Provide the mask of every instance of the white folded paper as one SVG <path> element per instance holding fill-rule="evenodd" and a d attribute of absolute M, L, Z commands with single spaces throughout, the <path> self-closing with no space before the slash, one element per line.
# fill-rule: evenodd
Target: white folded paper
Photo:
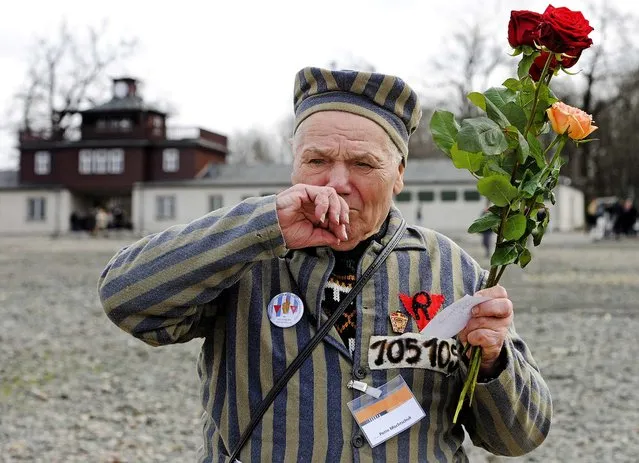
<path fill-rule="evenodd" d="M 436 315 L 421 332 L 422 335 L 429 338 L 435 338 L 444 339 L 452 337 L 459 333 L 466 325 L 471 317 L 471 309 L 478 304 L 491 299 L 488 297 L 480 297 L 465 295 L 465 296 L 439 311 Z"/>

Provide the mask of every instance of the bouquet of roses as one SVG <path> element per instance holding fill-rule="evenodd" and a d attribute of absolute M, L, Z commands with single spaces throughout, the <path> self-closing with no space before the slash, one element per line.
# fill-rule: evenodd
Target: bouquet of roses
<path fill-rule="evenodd" d="M 564 159 L 559 155 L 569 139 L 578 144 L 596 129 L 591 116 L 558 100 L 549 87 L 552 77 L 577 63 L 583 51 L 593 44 L 588 35 L 593 29 L 581 13 L 564 7 L 556 8 L 551 5 L 541 14 L 530 11 L 512 11 L 508 28 L 508 42 L 514 50 L 513 56 L 520 56 L 516 78 L 509 78 L 499 87 L 493 87 L 482 93 L 472 92 L 467 97 L 481 112 L 482 116 L 457 121 L 451 112 L 435 111 L 429 124 L 435 144 L 449 156 L 456 167 L 469 170 L 477 179 L 477 190 L 493 204 L 486 213 L 472 224 L 468 231 L 473 234 L 491 230 L 496 233 L 496 245 L 490 261 L 491 267 L 487 287 L 496 285 L 509 264 L 519 264 L 523 269 L 532 259 L 528 246 L 530 236 L 535 247 L 539 245 L 550 220 L 547 202 L 555 203 L 554 191 Z M 462 391 L 454 418 L 454 423 L 467 396 L 471 404 L 481 360 L 481 349 L 473 347 L 470 353 L 469 372 Z"/>

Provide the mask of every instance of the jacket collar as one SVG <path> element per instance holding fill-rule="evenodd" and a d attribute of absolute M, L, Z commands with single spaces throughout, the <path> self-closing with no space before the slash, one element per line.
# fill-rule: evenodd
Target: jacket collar
<path fill-rule="evenodd" d="M 414 226 L 408 225 L 401 239 L 395 249 L 415 249 L 426 250 L 427 247 L 421 233 L 418 232 Z M 403 218 L 402 214 L 396 206 L 392 205 L 389 213 L 390 217 L 386 233 L 380 241 L 379 249 L 388 243 L 398 228 Z"/>

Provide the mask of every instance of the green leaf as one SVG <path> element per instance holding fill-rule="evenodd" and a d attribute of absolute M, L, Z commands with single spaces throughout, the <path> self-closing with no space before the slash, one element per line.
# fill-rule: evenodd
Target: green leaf
<path fill-rule="evenodd" d="M 530 132 L 527 137 L 528 145 L 529 143 L 530 153 L 536 161 L 539 168 L 544 168 L 546 165 L 546 161 L 544 157 L 541 144 L 539 140 Z"/>
<path fill-rule="evenodd" d="M 518 66 L 518 71 L 517 69 L 518 77 L 522 79 L 527 76 L 528 76 L 530 68 L 533 62 L 537 55 L 534 53 L 529 54 L 525 54 L 522 58 Z"/>
<path fill-rule="evenodd" d="M 447 154 L 450 154 L 450 150 L 455 143 L 456 137 L 459 131 L 459 125 L 455 119 L 453 113 L 446 111 L 438 111 L 440 110 L 434 112 L 430 122 L 430 128 L 434 143 Z"/>
<path fill-rule="evenodd" d="M 477 187 L 479 192 L 497 206 L 505 206 L 511 202 L 518 194 L 517 188 L 510 184 L 508 176 L 494 175 L 489 177 L 485 177 L 478 180 Z"/>
<path fill-rule="evenodd" d="M 518 240 L 525 233 L 526 229 L 526 216 L 521 213 L 508 218 L 505 223 L 503 231 L 503 235 L 506 240 Z"/>
<path fill-rule="evenodd" d="M 516 100 L 516 93 L 506 88 L 491 87 L 484 93 L 485 101 L 486 111 L 490 119 L 491 119 L 497 123 L 503 128 L 512 125 L 502 110 L 507 104 Z"/>
<path fill-rule="evenodd" d="M 500 174 L 506 176 L 511 175 L 499 165 L 498 159 L 487 158 L 482 170 L 482 176 L 487 177 L 496 174 Z"/>
<path fill-rule="evenodd" d="M 507 265 L 515 262 L 518 256 L 517 248 L 515 243 L 511 242 L 502 242 L 496 246 L 495 250 L 491 258 L 491 266 Z"/>
<path fill-rule="evenodd" d="M 492 229 L 500 224 L 501 220 L 499 216 L 492 213 L 483 215 L 475 220 L 468 229 L 468 233 L 477 233 Z"/>
<path fill-rule="evenodd" d="M 517 128 L 511 125 L 506 127 L 504 131 L 507 141 L 511 150 L 516 150 L 519 145 L 519 132 Z"/>
<path fill-rule="evenodd" d="M 466 119 L 462 122 L 457 138 L 459 148 L 464 151 L 476 153 L 481 151 L 487 155 L 497 155 L 508 148 L 508 143 L 499 125 L 487 117 L 476 117 L 478 118 Z"/>
<path fill-rule="evenodd" d="M 532 256 L 529 250 L 527 249 L 523 249 L 519 256 L 519 264 L 521 268 L 525 268 L 531 260 Z"/>
<path fill-rule="evenodd" d="M 461 169 L 466 169 L 472 172 L 476 172 L 481 169 L 483 162 L 485 156 L 481 153 L 473 153 L 465 151 L 458 149 L 457 144 L 455 144 L 451 149 L 451 156 L 454 166 Z"/>
<path fill-rule="evenodd" d="M 485 96 L 481 93 L 477 92 L 472 92 L 467 95 L 468 99 L 476 106 L 484 111 L 486 111 L 486 100 Z"/>
<path fill-rule="evenodd" d="M 521 184 L 519 188 L 522 194 L 526 198 L 531 198 L 535 196 L 539 190 L 543 187 L 540 182 L 543 171 L 539 171 Z"/>
<path fill-rule="evenodd" d="M 532 233 L 534 246 L 538 246 L 541 242 L 544 234 L 545 233 L 550 219 L 550 215 L 548 209 L 545 209 L 546 214 L 542 222 L 538 223 L 536 227 Z"/>
<path fill-rule="evenodd" d="M 525 112 L 516 102 L 512 101 L 505 104 L 501 109 L 502 112 L 512 125 L 518 129 L 520 133 L 524 133 L 527 122 L 527 118 Z"/>
<path fill-rule="evenodd" d="M 515 150 L 510 149 L 501 156 L 499 156 L 500 160 L 500 165 L 505 171 L 509 173 L 508 178 L 510 179 L 512 173 L 515 166 L 518 161 L 518 156 Z"/>
<path fill-rule="evenodd" d="M 522 87 L 518 94 L 518 105 L 523 109 L 525 113 L 528 119 L 532 110 L 532 103 L 534 99 L 535 89 L 535 84 L 529 76 L 521 80 L 522 84 Z"/>
<path fill-rule="evenodd" d="M 519 91 L 520 90 L 522 85 L 520 81 L 517 79 L 513 78 L 509 78 L 505 81 L 504 81 L 502 85 L 507 88 L 515 92 Z"/>
<path fill-rule="evenodd" d="M 508 103 L 516 101 L 516 92 L 504 87 L 492 87 L 484 92 L 485 98 L 494 104 L 500 110 Z"/>
<path fill-rule="evenodd" d="M 519 156 L 519 162 L 522 163 L 527 159 L 530 154 L 530 149 L 528 144 L 526 140 L 520 132 L 518 132 L 518 139 L 519 143 L 517 148 L 517 152 Z"/>

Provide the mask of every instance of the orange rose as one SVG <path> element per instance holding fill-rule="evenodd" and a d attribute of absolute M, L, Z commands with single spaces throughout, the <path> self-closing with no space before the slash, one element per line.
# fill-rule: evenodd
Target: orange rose
<path fill-rule="evenodd" d="M 547 113 L 552 127 L 555 132 L 559 134 L 567 133 L 570 138 L 574 140 L 580 140 L 586 137 L 598 128 L 593 125 L 592 116 L 577 108 L 569 106 L 562 102 L 555 102 L 547 111 Z"/>

